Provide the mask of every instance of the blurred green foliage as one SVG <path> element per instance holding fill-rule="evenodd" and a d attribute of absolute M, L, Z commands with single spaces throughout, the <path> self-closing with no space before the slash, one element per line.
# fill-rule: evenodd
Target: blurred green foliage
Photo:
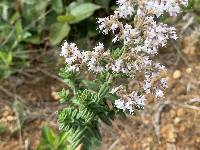
<path fill-rule="evenodd" d="M 2 123 L 0 123 L 0 135 L 5 133 L 7 129 L 6 130 L 6 126 Z"/>
<path fill-rule="evenodd" d="M 190 0 L 189 5 L 186 9 L 185 11 L 189 13 L 192 13 L 195 19 L 195 22 L 196 20 L 199 24 L 200 22 L 200 0 Z"/>
<path fill-rule="evenodd" d="M 64 133 L 57 134 L 50 128 L 46 125 L 42 128 L 41 135 L 40 143 L 37 145 L 36 150 L 67 150 L 66 147 L 67 144 L 68 146 L 68 142 L 67 140 L 68 136 L 66 132 Z"/>
<path fill-rule="evenodd" d="M 187 9 L 189 9 L 191 11 L 196 12 L 196 11 L 200 12 L 200 0 L 189 0 L 189 5 Z"/>
<path fill-rule="evenodd" d="M 92 37 L 97 35 L 98 33 L 95 29 L 96 17 L 92 16 L 96 10 L 101 9 L 108 10 L 110 2 L 110 0 L 45 0 L 42 1 L 38 0 L 1 0 L 0 3 L 0 70 L 0 79 L 8 77 L 12 73 L 13 73 L 20 68 L 30 66 L 30 59 L 27 54 L 29 51 L 40 50 L 47 46 L 52 48 L 57 45 L 61 43 L 69 34 L 73 40 L 78 40 L 84 37 Z"/>

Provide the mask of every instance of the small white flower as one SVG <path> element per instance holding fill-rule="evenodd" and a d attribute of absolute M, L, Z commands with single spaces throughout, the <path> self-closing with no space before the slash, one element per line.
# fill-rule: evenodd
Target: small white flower
<path fill-rule="evenodd" d="M 150 80 L 148 79 L 144 81 L 143 86 L 144 91 L 145 89 L 146 94 L 148 94 L 152 91 L 150 90 L 152 85 L 151 84 Z"/>
<path fill-rule="evenodd" d="M 156 90 L 156 94 L 155 92 L 157 98 L 160 98 L 164 96 L 164 94 L 162 90 Z"/>
<path fill-rule="evenodd" d="M 129 101 L 125 103 L 125 107 L 127 111 L 128 110 L 130 114 L 133 114 L 134 110 L 134 106 L 133 101 Z"/>
<path fill-rule="evenodd" d="M 118 7 L 116 11 L 115 10 L 115 14 L 119 15 L 119 17 L 124 18 L 131 17 L 135 11 L 134 8 L 135 4 L 129 0 L 117 0 Z"/>
<path fill-rule="evenodd" d="M 104 44 L 103 43 L 99 43 L 96 47 L 94 47 L 95 52 L 102 52 L 104 49 Z"/>
<path fill-rule="evenodd" d="M 144 95 L 138 95 L 138 93 L 134 91 L 133 91 L 131 95 L 132 95 L 131 98 L 135 103 L 137 105 L 144 106 L 145 104 L 146 99 Z"/>
<path fill-rule="evenodd" d="M 115 100 L 115 104 L 116 108 L 120 109 L 124 111 L 125 111 L 126 107 L 125 109 L 125 104 L 123 100 L 119 99 L 117 100 Z"/>
<path fill-rule="evenodd" d="M 68 71 L 79 72 L 80 71 L 79 67 L 75 65 L 71 66 L 70 65 L 68 69 L 70 70 Z"/>
<path fill-rule="evenodd" d="M 149 1 L 146 3 L 146 7 L 145 8 L 149 10 L 154 12 L 154 13 L 157 17 L 161 16 L 164 12 L 165 11 L 165 7 L 163 3 L 161 1 L 160 5 L 158 1 Z"/>
<path fill-rule="evenodd" d="M 167 88 L 168 87 L 167 83 L 167 79 L 165 78 L 163 78 L 159 81 L 161 82 L 161 86 L 164 88 Z"/>
<path fill-rule="evenodd" d="M 180 2 L 182 5 L 187 6 L 188 4 L 188 0 L 180 0 Z"/>
<path fill-rule="evenodd" d="M 113 38 L 112 42 L 115 43 L 119 40 L 119 36 L 117 35 Z"/>
<path fill-rule="evenodd" d="M 114 23 L 113 23 L 111 27 L 112 32 L 114 33 L 115 30 L 119 27 L 118 24 Z"/>

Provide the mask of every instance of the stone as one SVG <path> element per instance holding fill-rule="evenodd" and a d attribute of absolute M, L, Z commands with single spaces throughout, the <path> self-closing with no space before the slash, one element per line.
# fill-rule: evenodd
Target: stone
<path fill-rule="evenodd" d="M 189 75 L 192 71 L 192 68 L 187 68 L 186 71 Z"/>
<path fill-rule="evenodd" d="M 53 91 L 52 90 L 51 95 L 54 100 L 59 100 L 60 98 L 58 94 L 58 92 Z"/>
<path fill-rule="evenodd" d="M 182 75 L 180 70 L 176 70 L 173 74 L 173 78 L 175 79 L 179 79 L 181 76 Z"/>
<path fill-rule="evenodd" d="M 181 119 L 178 117 L 177 116 L 174 120 L 174 124 L 176 124 L 180 123 Z"/>
<path fill-rule="evenodd" d="M 177 116 L 183 116 L 184 114 L 184 109 L 183 108 L 179 108 L 177 111 Z"/>
<path fill-rule="evenodd" d="M 173 124 L 169 124 L 165 125 L 165 126 L 161 128 L 161 134 L 164 139 L 168 142 L 172 143 L 176 142 L 177 134 L 176 135 L 175 130 Z"/>

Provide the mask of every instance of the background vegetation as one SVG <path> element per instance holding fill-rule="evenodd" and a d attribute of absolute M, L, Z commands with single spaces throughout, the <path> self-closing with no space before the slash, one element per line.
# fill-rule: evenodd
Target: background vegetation
<path fill-rule="evenodd" d="M 0 21 L 1 19 L 0 28 L 1 31 L 0 36 L 0 78 L 7 78 L 10 74 L 15 73 L 18 69 L 31 66 L 31 62 L 30 53 L 40 53 L 45 50 L 52 49 L 56 50 L 55 46 L 59 46 L 62 41 L 68 37 L 69 39 L 79 41 L 79 43 L 85 42 L 92 38 L 97 37 L 98 33 L 96 29 L 96 17 L 104 15 L 110 11 L 110 0 L 98 0 L 94 1 L 90 0 L 79 0 L 75 1 L 71 0 L 45 0 L 41 1 L 37 0 L 18 0 L 14 1 L 10 0 L 2 0 L 0 3 Z M 102 10 L 98 12 L 94 14 L 95 10 Z"/>

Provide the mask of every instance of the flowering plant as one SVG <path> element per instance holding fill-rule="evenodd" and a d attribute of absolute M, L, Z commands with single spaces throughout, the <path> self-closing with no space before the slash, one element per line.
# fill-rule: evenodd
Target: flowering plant
<path fill-rule="evenodd" d="M 144 109 L 145 104 L 147 97 L 152 96 L 158 99 L 164 97 L 164 89 L 167 88 L 167 80 L 165 77 L 166 68 L 158 62 L 153 61 L 153 57 L 158 54 L 159 47 L 164 47 L 169 39 L 177 39 L 176 31 L 175 27 L 169 26 L 159 21 L 159 18 L 163 15 L 176 16 L 181 10 L 181 6 L 187 6 L 188 0 L 117 0 L 117 7 L 113 15 L 103 18 L 99 18 L 97 22 L 99 25 L 98 30 L 104 34 L 112 33 L 114 38 L 112 39 L 113 45 L 117 46 L 117 49 L 105 48 L 103 43 L 98 43 L 96 47 L 92 50 L 88 51 L 81 50 L 73 43 L 64 42 L 62 46 L 61 56 L 65 57 L 66 68 L 62 69 L 60 74 L 69 86 L 71 90 L 64 90 L 60 92 L 61 101 L 69 103 L 69 107 L 58 113 L 58 121 L 61 129 L 66 131 L 71 137 L 69 141 L 70 145 L 69 149 L 74 149 L 81 144 L 86 149 L 92 149 L 101 139 L 101 135 L 99 131 L 99 124 L 100 120 L 110 125 L 116 114 L 122 115 L 126 113 L 135 114 L 136 110 Z M 130 89 L 129 85 L 130 81 L 132 85 Z"/>

